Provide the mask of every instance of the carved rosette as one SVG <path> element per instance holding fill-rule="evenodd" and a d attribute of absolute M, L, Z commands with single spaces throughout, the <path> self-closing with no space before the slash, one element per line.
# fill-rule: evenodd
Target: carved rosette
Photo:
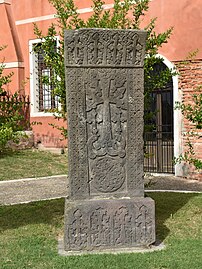
<path fill-rule="evenodd" d="M 142 70 L 144 55 L 146 33 L 141 31 L 127 30 L 92 29 L 81 29 L 77 30 L 68 30 L 65 36 L 65 57 L 66 73 L 68 103 L 69 141 L 69 165 L 70 187 L 70 197 L 75 197 L 76 199 L 105 194 L 119 193 L 134 196 L 143 196 L 143 167 L 140 162 L 143 162 L 142 158 L 138 159 L 139 153 L 142 157 L 143 147 L 142 135 L 143 129 L 143 74 Z"/>
<path fill-rule="evenodd" d="M 152 199 L 144 197 L 143 164 L 143 144 L 144 78 L 143 65 L 146 35 L 145 31 L 97 29 L 66 30 L 65 37 L 65 54 L 68 119 L 68 143 L 69 197 L 66 201 L 64 249 L 70 252 L 112 249 L 119 249 L 138 246 L 146 246 L 155 242 L 155 224 L 154 203 Z"/>
<path fill-rule="evenodd" d="M 117 161 L 117 159 L 108 157 L 98 158 L 94 163 L 91 169 L 91 174 L 94 188 L 99 192 L 108 193 L 114 192 L 121 188 L 125 180 L 125 170 L 122 164 Z"/>

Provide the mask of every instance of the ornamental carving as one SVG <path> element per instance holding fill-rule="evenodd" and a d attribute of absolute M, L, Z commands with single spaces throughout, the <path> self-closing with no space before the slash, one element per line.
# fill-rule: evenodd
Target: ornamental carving
<path fill-rule="evenodd" d="M 66 200 L 64 248 L 69 254 L 97 250 L 110 250 L 141 246 L 147 246 L 155 242 L 155 226 L 154 203 L 152 199 L 144 197 L 143 164 L 143 142 L 144 84 L 144 74 L 143 67 L 146 35 L 146 31 L 127 30 L 93 29 L 81 29 L 77 30 L 66 30 L 65 35 L 65 55 L 68 119 L 68 167 L 69 179 L 68 186 L 69 196 Z"/>
<path fill-rule="evenodd" d="M 143 65 L 144 51 L 145 34 L 146 33 L 132 30 L 118 30 L 101 29 L 103 30 L 95 29 L 84 29 L 80 30 L 74 31 L 69 31 L 69 35 L 65 39 L 66 49 L 66 65 L 89 66 L 96 66 L 94 65 L 103 66 L 113 65 L 118 66 L 139 66 Z"/>
<path fill-rule="evenodd" d="M 98 191 L 103 192 L 112 192 L 117 190 L 122 186 L 125 179 L 125 167 L 126 145 L 127 110 L 127 71 L 120 70 L 116 69 L 112 70 L 108 70 L 104 69 L 100 70 L 96 69 L 89 69 L 86 75 L 85 86 L 86 98 L 87 132 L 87 141 L 89 164 L 89 170 L 93 187 Z"/>
<path fill-rule="evenodd" d="M 87 250 L 106 247 L 124 247 L 131 246 L 146 245 L 154 241 L 154 209 L 152 200 L 149 198 L 138 202 L 125 200 L 117 202 L 118 201 L 96 201 L 93 203 L 82 206 L 81 204 L 78 208 L 69 213 L 68 220 L 68 235 L 66 239 L 69 250 L 80 250 L 83 246 Z"/>
<path fill-rule="evenodd" d="M 108 157 L 103 157 L 105 158 L 99 158 L 95 161 L 93 163 L 90 168 L 91 170 L 91 174 L 94 188 L 99 191 L 105 193 L 112 192 L 116 191 L 121 188 L 125 180 L 125 168 L 121 162 L 116 159 Z"/>
<path fill-rule="evenodd" d="M 69 155 L 69 165 L 70 197 L 74 197 L 80 199 L 103 194 L 108 195 L 111 193 L 121 194 L 126 193 L 130 196 L 143 196 L 143 143 L 142 139 L 143 125 L 143 80 L 144 80 L 142 67 L 145 47 L 144 44 L 146 36 L 145 32 L 130 30 L 88 29 L 80 29 L 78 30 L 69 30 L 65 36 L 65 54 L 66 76 L 68 94 L 68 137 L 70 142 L 68 147 Z"/>

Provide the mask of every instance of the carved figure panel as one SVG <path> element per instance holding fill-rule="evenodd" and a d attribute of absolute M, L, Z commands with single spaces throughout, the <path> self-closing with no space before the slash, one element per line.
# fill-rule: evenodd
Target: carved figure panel
<path fill-rule="evenodd" d="M 87 245 L 88 229 L 87 222 L 84 215 L 83 215 L 79 209 L 76 209 L 73 213 L 72 220 L 68 227 L 67 232 L 68 241 L 68 245 L 69 247 L 75 249 L 73 248 L 79 249 L 79 250 L 84 248 L 88 246 Z"/>
<path fill-rule="evenodd" d="M 132 221 L 133 217 L 129 212 L 128 208 L 126 206 L 122 206 L 118 208 L 119 209 L 115 212 L 114 217 L 114 240 L 116 245 L 131 245 L 132 243 L 132 229 L 133 225 Z"/>
<path fill-rule="evenodd" d="M 105 244 L 110 244 L 112 235 L 110 231 L 110 217 L 106 209 L 104 209 L 100 207 L 99 207 L 95 209 L 90 216 L 90 245 L 93 246 L 99 246 Z"/>
<path fill-rule="evenodd" d="M 136 242 L 140 243 L 140 244 L 145 242 L 146 241 L 150 242 L 151 238 L 151 234 L 153 222 L 151 216 L 150 212 L 149 211 L 148 212 L 149 208 L 143 204 L 137 207 L 136 212 L 135 224 L 136 228 Z"/>

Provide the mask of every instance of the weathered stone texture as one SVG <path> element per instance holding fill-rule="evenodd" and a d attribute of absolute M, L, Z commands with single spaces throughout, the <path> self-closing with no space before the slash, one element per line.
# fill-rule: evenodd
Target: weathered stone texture
<path fill-rule="evenodd" d="M 109 200 L 83 201 L 72 203 L 68 206 L 65 213 L 66 219 L 65 250 L 70 251 L 89 250 L 97 249 L 118 248 L 140 246 L 146 246 L 155 242 L 154 203 L 152 199 L 148 198 L 139 198 L 137 199 L 123 199 Z"/>
<path fill-rule="evenodd" d="M 111 196 L 111 194 L 118 196 L 128 195 L 140 197 L 144 195 L 143 184 L 143 85 L 144 78 L 143 74 L 144 44 L 146 36 L 145 32 L 141 32 L 128 30 L 105 30 L 83 29 L 76 31 L 68 31 L 65 38 L 66 67 L 68 106 L 69 144 L 69 165 L 70 197 L 78 199 L 87 198 L 93 196 Z"/>
<path fill-rule="evenodd" d="M 65 62 L 66 66 L 80 66 L 84 67 L 86 66 L 90 67 L 94 66 L 99 67 L 107 66 L 112 67 L 125 66 L 133 68 L 136 66 L 141 67 L 143 66 L 145 45 L 146 32 L 141 31 L 127 30 L 120 30 L 98 29 L 81 29 L 77 30 L 68 30 L 68 34 L 66 34 L 65 41 L 65 51 L 66 55 Z"/>
<path fill-rule="evenodd" d="M 66 202 L 65 238 L 64 249 L 68 251 L 117 248 L 152 244 L 155 240 L 154 217 L 154 204 L 151 199 L 144 198 L 143 165 L 143 115 L 144 105 L 143 88 L 144 80 L 143 67 L 146 32 L 130 30 L 86 29 L 65 31 L 65 55 L 68 116 L 69 186 L 69 198 Z"/>

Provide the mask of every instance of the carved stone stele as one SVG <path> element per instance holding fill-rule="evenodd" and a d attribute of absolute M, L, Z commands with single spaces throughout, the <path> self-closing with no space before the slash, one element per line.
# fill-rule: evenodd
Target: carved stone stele
<path fill-rule="evenodd" d="M 78 251 L 102 248 L 107 249 L 151 244 L 155 241 L 154 214 L 154 204 L 152 200 L 144 197 L 143 166 L 143 144 L 144 78 L 143 67 L 145 48 L 146 32 L 131 30 L 89 29 L 80 29 L 65 31 L 65 61 L 68 116 L 68 158 L 69 180 L 69 196 L 66 202 L 66 214 L 64 247 L 66 251 Z"/>

